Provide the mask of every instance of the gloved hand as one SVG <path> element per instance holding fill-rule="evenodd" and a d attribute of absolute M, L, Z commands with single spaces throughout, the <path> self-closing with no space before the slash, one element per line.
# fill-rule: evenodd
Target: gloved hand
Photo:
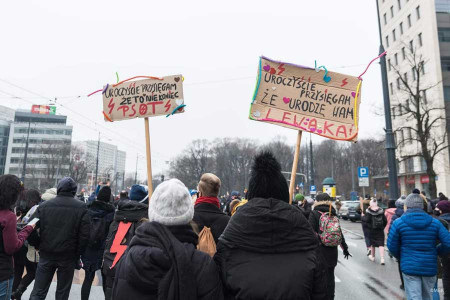
<path fill-rule="evenodd" d="M 353 256 L 349 253 L 348 249 L 344 249 L 346 250 L 343 250 L 344 258 L 348 260 L 349 256 L 351 257 Z"/>

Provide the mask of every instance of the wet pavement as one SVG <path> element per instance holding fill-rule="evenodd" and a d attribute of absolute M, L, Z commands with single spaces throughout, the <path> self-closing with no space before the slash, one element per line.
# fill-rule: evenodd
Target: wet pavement
<path fill-rule="evenodd" d="M 350 252 L 353 256 L 347 260 L 343 258 L 342 250 L 339 254 L 339 261 L 335 271 L 336 281 L 336 295 L 335 299 L 341 300 L 348 299 L 362 299 L 366 300 L 377 299 L 406 299 L 405 292 L 399 288 L 401 283 L 398 270 L 398 266 L 395 258 L 390 258 L 387 252 L 387 248 L 385 248 L 385 266 L 380 265 L 380 256 L 377 248 L 375 262 L 371 262 L 368 258 L 365 244 L 362 233 L 361 222 L 353 223 L 349 221 L 341 220 L 341 225 L 343 229 L 345 238 Z M 442 291 L 441 279 L 439 280 L 440 290 Z M 444 296 L 441 292 L 441 300 Z"/>

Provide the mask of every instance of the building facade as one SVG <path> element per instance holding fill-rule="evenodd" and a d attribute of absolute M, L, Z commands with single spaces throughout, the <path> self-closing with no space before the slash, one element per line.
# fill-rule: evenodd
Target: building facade
<path fill-rule="evenodd" d="M 72 126 L 66 125 L 67 117 L 61 115 L 39 114 L 32 113 L 28 110 L 16 110 L 14 114 L 14 119 L 9 122 L 9 127 L 8 142 L 5 160 L 4 174 L 14 174 L 20 178 L 25 179 L 25 183 L 29 188 L 33 187 L 41 190 L 55 186 L 58 180 L 69 173 L 69 168 L 70 152 L 72 133 Z M 24 165 L 25 151 L 27 155 L 24 175 Z"/>
<path fill-rule="evenodd" d="M 415 94 L 420 95 L 418 105 L 425 119 L 427 115 L 430 121 L 436 120 L 431 131 L 431 140 L 441 142 L 443 149 L 435 157 L 433 167 L 437 174 L 436 179 L 437 192 L 442 192 L 446 195 L 450 194 L 450 152 L 447 147 L 450 130 L 448 123 L 450 111 L 450 0 L 378 0 L 382 39 L 383 44 L 387 52 L 387 69 L 393 126 L 397 147 L 398 173 L 399 187 L 401 194 L 409 194 L 414 187 L 428 192 L 430 179 L 427 173 L 427 166 L 425 160 L 418 154 L 422 153 L 420 144 L 417 140 L 419 135 L 415 129 L 417 123 L 411 116 L 410 110 L 416 111 L 414 96 L 406 88 L 419 86 L 419 90 L 412 90 Z M 432 143 L 428 147 L 435 147 Z"/>
<path fill-rule="evenodd" d="M 95 181 L 95 173 L 97 154 L 98 150 L 98 168 L 97 181 L 105 182 L 109 180 L 112 184 L 112 188 L 115 193 L 119 190 L 123 189 L 123 179 L 125 170 L 126 152 L 119 150 L 117 146 L 102 141 L 88 140 L 90 141 L 75 142 L 74 145 L 79 148 L 85 153 L 85 157 L 93 161 L 88 165 L 92 168 L 88 172 L 88 188 L 94 188 L 97 183 Z"/>

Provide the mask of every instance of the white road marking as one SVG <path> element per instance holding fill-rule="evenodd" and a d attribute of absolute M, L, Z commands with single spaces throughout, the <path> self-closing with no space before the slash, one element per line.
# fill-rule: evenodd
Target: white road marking
<path fill-rule="evenodd" d="M 357 245 L 356 243 L 346 241 L 347 245 L 353 247 L 355 247 L 356 249 Z"/>

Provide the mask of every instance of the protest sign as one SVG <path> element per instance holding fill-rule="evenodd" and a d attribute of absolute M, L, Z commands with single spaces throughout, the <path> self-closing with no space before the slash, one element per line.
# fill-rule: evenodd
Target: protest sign
<path fill-rule="evenodd" d="M 106 121 L 116 121 L 135 118 L 143 118 L 184 112 L 183 105 L 184 101 L 183 94 L 182 75 L 175 75 L 160 78 L 148 79 L 133 81 L 128 81 L 112 85 L 105 85 L 102 92 L 103 98 L 103 113 Z"/>
<path fill-rule="evenodd" d="M 111 122 L 136 118 L 144 118 L 145 123 L 146 152 L 147 162 L 147 177 L 149 198 L 150 200 L 153 191 L 152 180 L 151 154 L 149 120 L 150 117 L 163 115 L 168 116 L 178 113 L 184 112 L 183 79 L 183 75 L 174 75 L 160 78 L 147 76 L 138 76 L 124 80 L 115 84 L 108 84 L 101 89 L 89 94 L 88 97 L 98 92 L 102 92 L 103 102 L 103 114 L 105 121 Z M 137 78 L 147 78 L 142 80 L 132 80 Z"/>
<path fill-rule="evenodd" d="M 274 61 L 261 56 L 258 74 L 258 80 L 250 110 L 249 118 L 253 120 L 270 123 L 297 130 L 310 132 L 328 138 L 337 140 L 356 141 L 358 132 L 358 115 L 361 98 L 361 80 L 356 77 L 328 71 L 322 66 L 316 69 L 292 64 Z"/>

